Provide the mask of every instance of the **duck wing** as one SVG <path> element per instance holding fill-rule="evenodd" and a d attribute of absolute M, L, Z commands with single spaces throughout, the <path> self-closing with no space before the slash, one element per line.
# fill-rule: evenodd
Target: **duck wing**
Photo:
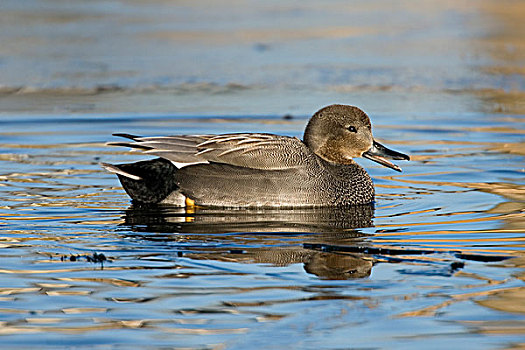
<path fill-rule="evenodd" d="M 312 160 L 313 154 L 299 138 L 262 133 L 236 133 L 234 134 L 210 135 L 179 135 L 160 137 L 143 137 L 125 134 L 114 134 L 131 140 L 134 142 L 121 142 L 109 143 L 109 145 L 125 146 L 142 150 L 146 154 L 154 155 L 171 161 L 179 168 L 189 165 L 203 163 L 217 163 L 263 170 L 283 170 L 303 167 Z"/>

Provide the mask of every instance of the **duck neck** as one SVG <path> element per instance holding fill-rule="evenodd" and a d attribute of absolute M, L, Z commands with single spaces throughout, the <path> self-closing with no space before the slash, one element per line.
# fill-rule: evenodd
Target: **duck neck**
<path fill-rule="evenodd" d="M 334 152 L 333 149 L 339 149 L 340 145 L 333 145 L 329 143 L 325 143 L 325 144 L 316 150 L 314 151 L 319 157 L 328 162 L 332 163 L 336 165 L 353 165 L 358 164 L 353 161 L 353 159 L 342 154 L 342 152 Z"/>

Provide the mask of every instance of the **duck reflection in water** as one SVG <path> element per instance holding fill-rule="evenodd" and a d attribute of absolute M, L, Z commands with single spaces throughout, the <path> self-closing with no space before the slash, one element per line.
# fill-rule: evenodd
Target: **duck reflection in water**
<path fill-rule="evenodd" d="M 353 246 L 367 244 L 362 239 L 365 235 L 356 229 L 373 226 L 374 206 L 370 205 L 335 207 L 280 209 L 224 209 L 195 207 L 192 209 L 169 206 L 133 205 L 125 213 L 124 224 L 137 234 L 132 237 L 157 243 L 164 241 L 172 247 L 175 240 L 182 240 L 178 253 L 187 258 L 199 260 L 210 260 L 245 263 L 258 263 L 282 266 L 301 263 L 306 271 L 323 279 L 338 279 L 361 278 L 369 276 L 373 265 L 373 259 L 365 254 L 340 251 L 325 251 L 319 246 Z M 221 242 L 220 246 L 225 246 L 230 248 L 210 248 L 210 245 L 201 242 Z M 245 235 L 251 235 L 248 240 Z"/>

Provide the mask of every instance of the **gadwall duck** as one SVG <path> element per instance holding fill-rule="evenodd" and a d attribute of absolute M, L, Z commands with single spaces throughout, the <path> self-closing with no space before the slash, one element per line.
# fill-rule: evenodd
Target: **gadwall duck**
<path fill-rule="evenodd" d="M 161 157 L 152 160 L 116 165 L 102 163 L 103 168 L 117 174 L 125 190 L 135 203 L 232 207 L 286 207 L 309 206 L 337 206 L 373 203 L 375 193 L 372 180 L 365 170 L 352 159 L 356 157 L 364 157 L 397 171 L 402 170 L 387 159 L 409 160 L 409 156 L 389 149 L 373 139 L 370 118 L 358 107 L 343 105 L 330 105 L 316 112 L 309 121 L 302 142 L 299 138 L 262 133 L 240 133 L 216 135 L 180 135 L 161 137 L 142 137 L 126 134 L 113 134 L 133 140 L 130 142 L 115 142 L 108 145 L 129 147 L 142 150 L 146 154 Z"/>

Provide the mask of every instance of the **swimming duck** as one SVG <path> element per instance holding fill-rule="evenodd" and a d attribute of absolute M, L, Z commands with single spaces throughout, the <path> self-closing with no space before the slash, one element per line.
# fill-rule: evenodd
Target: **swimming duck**
<path fill-rule="evenodd" d="M 161 157 L 152 160 L 116 165 L 102 163 L 103 168 L 117 174 L 125 190 L 135 203 L 168 204 L 179 206 L 261 207 L 336 206 L 373 203 L 375 194 L 373 182 L 367 172 L 352 159 L 356 157 L 363 157 L 398 171 L 402 170 L 387 159 L 409 160 L 409 156 L 389 149 L 373 139 L 370 118 L 359 107 L 344 105 L 331 105 L 318 110 L 308 122 L 302 142 L 299 138 L 263 133 L 239 133 L 216 135 L 180 135 L 160 137 L 143 137 L 126 134 L 113 134 L 132 140 L 125 142 L 114 142 L 107 145 L 131 147 L 142 150 L 145 154 Z"/>

